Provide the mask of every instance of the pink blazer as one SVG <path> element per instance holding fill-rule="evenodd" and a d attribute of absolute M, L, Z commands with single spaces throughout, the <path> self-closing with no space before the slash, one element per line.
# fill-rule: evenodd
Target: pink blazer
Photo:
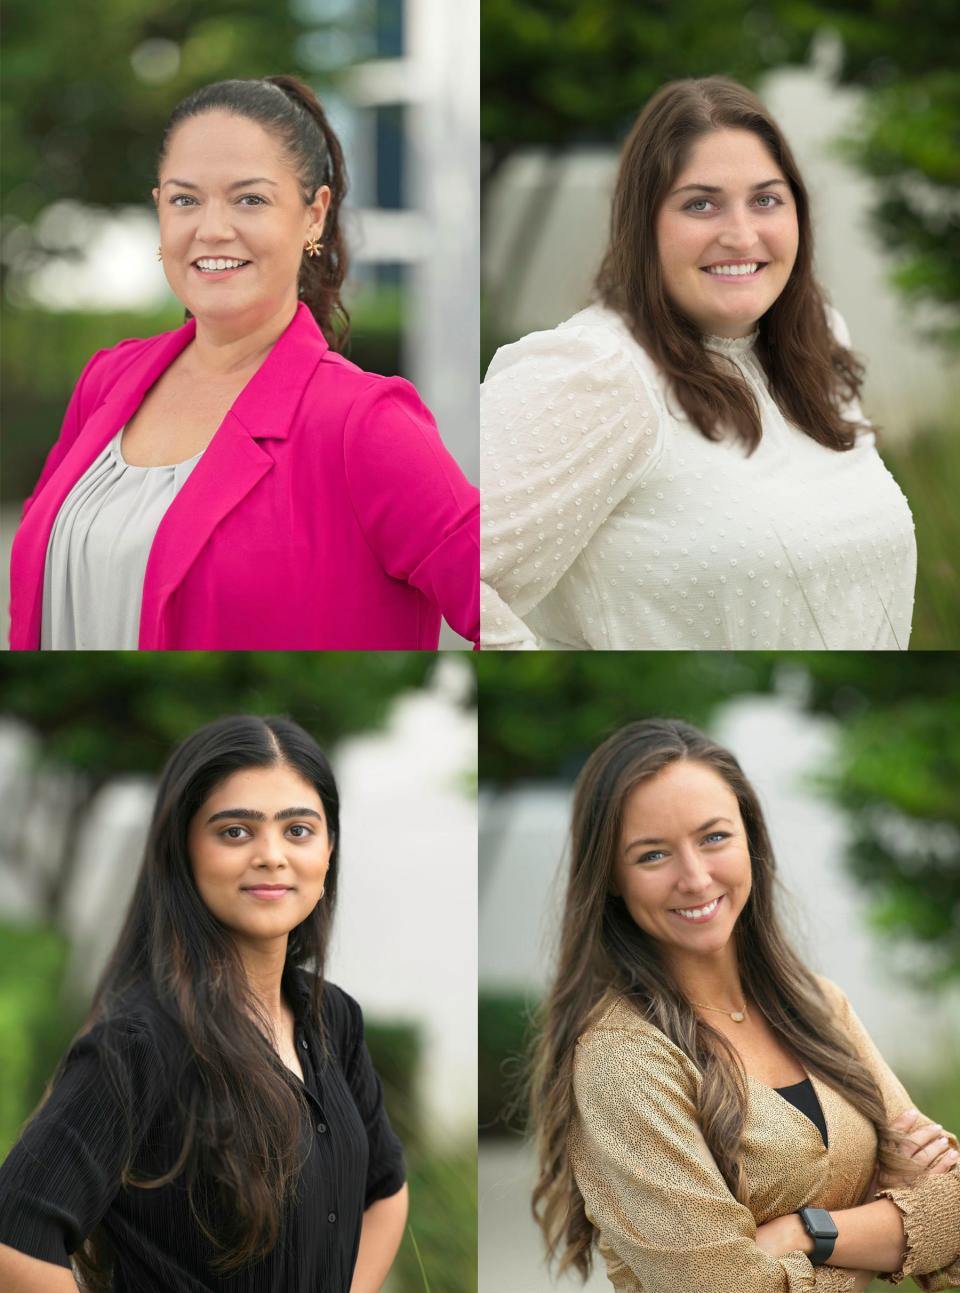
<path fill-rule="evenodd" d="M 301 302 L 293 319 L 231 407 L 198 464 L 163 517 L 151 549 L 144 581 L 138 648 L 146 650 L 436 649 L 441 613 L 458 633 L 479 641 L 479 496 L 447 451 L 427 410 L 408 381 L 369 374 L 330 350 L 309 309 Z M 54 518 L 72 486 L 140 405 L 148 389 L 195 335 L 193 318 L 178 329 L 146 339 L 129 339 L 95 354 L 84 368 L 67 408 L 63 427 L 24 511 L 11 556 L 11 649 L 39 648 L 45 556 Z"/>

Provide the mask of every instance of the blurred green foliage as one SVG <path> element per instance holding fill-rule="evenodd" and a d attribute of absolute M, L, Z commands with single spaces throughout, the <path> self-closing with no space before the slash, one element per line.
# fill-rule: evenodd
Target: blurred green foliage
<path fill-rule="evenodd" d="M 478 996 L 478 1127 L 481 1135 L 501 1135 L 507 1132 L 523 1133 L 526 1123 L 526 1113 L 521 1094 L 527 1058 L 535 1030 L 533 1015 L 536 1003 L 517 993 L 481 991 Z"/>
<path fill-rule="evenodd" d="M 18 1136 L 22 1123 L 40 1099 L 44 1087 L 80 1020 L 65 1019 L 59 1006 L 59 994 L 67 959 L 67 938 L 52 928 L 0 924 L 0 1055 L 4 1056 L 0 1079 L 0 1162 L 6 1155 Z"/>
<path fill-rule="evenodd" d="M 411 1155 L 408 1164 L 410 1211 L 408 1225 L 391 1273 L 391 1289 L 395 1280 L 399 1293 L 475 1293 L 477 1286 L 477 1145 L 472 1135 L 468 1140 L 424 1154 Z"/>
<path fill-rule="evenodd" d="M 481 782 L 504 787 L 524 778 L 573 780 L 591 750 L 622 723 L 648 716 L 680 717 L 704 727 L 721 704 L 739 696 L 784 692 L 813 712 L 838 719 L 839 742 L 835 766 L 823 769 L 819 788 L 847 812 L 853 834 L 847 865 L 874 897 L 873 918 L 888 937 L 912 940 L 924 948 L 925 961 L 916 976 L 934 982 L 960 978 L 960 676 L 955 653 L 832 652 L 634 653 L 481 653 L 477 665 L 480 696 L 479 763 Z"/>
<path fill-rule="evenodd" d="M 834 76 L 838 85 L 860 87 L 867 92 L 858 122 L 836 149 L 875 181 L 877 195 L 872 218 L 879 236 L 898 258 L 893 280 L 911 299 L 928 299 L 953 308 L 941 336 L 955 348 L 960 342 L 960 208 L 955 200 L 960 182 L 960 25 L 954 0 L 930 0 L 920 15 L 910 0 L 761 0 L 746 7 L 731 0 L 652 0 L 632 7 L 615 0 L 485 0 L 482 29 L 481 130 L 485 145 L 484 176 L 487 183 L 515 149 L 536 145 L 557 151 L 578 143 L 623 139 L 643 104 L 663 83 L 680 78 L 725 75 L 755 89 L 763 75 L 783 65 L 808 63 L 813 39 L 826 31 L 840 37 L 843 51 Z"/>
<path fill-rule="evenodd" d="M 421 1031 L 417 1025 L 403 1022 L 367 1021 L 365 1025 L 365 1039 L 376 1071 L 383 1085 L 384 1102 L 393 1127 L 408 1153 L 414 1148 L 422 1145 L 424 1137 L 422 1111 L 417 1095 L 423 1040 Z"/>
<path fill-rule="evenodd" d="M 956 559 L 960 548 L 960 512 L 955 504 L 960 492 L 960 424 L 923 428 L 905 440 L 884 441 L 880 447 L 881 456 L 906 496 L 912 503 L 917 544 L 917 579 L 912 631 L 910 646 L 912 650 L 937 650 L 960 643 L 960 565 Z"/>
<path fill-rule="evenodd" d="M 164 652 L 14 653 L 0 661 L 0 713 L 23 720 L 42 737 L 44 759 L 74 768 L 95 783 L 119 773 L 157 773 L 174 745 L 201 724 L 228 713 L 290 714 L 327 749 L 349 733 L 377 727 L 385 717 L 392 699 L 401 691 L 425 685 L 437 658 L 426 652 Z"/>

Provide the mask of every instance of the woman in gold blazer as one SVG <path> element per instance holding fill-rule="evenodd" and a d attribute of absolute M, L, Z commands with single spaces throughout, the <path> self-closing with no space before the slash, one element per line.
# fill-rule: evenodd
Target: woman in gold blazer
<path fill-rule="evenodd" d="M 925 1290 L 960 1288 L 960 1174 L 957 1138 L 918 1113 L 837 986 L 810 971 L 787 944 L 774 906 L 775 863 L 758 800 L 734 757 L 688 724 L 652 720 L 628 725 L 604 742 L 586 763 L 575 788 L 569 877 L 557 970 L 534 1065 L 530 1102 L 540 1167 L 533 1208 L 557 1267 L 588 1274 L 595 1245 L 617 1293 L 860 1293 L 877 1273 L 896 1285 L 908 1274 Z"/>

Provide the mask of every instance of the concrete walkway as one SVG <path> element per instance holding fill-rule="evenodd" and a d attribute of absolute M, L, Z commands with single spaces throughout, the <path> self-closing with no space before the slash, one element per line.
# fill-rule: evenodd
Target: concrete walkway
<path fill-rule="evenodd" d="M 506 1141 L 481 1141 L 478 1168 L 479 1196 L 478 1212 L 479 1230 L 479 1293 L 575 1293 L 576 1289 L 588 1293 L 610 1293 L 611 1286 L 602 1271 L 595 1270 L 587 1284 L 582 1286 L 575 1276 L 553 1281 L 546 1272 L 540 1233 L 530 1214 L 530 1197 L 535 1173 L 531 1154 L 523 1145 Z"/>

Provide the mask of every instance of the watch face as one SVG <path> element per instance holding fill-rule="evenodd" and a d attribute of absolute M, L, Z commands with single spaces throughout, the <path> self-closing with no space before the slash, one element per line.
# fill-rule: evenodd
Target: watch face
<path fill-rule="evenodd" d="M 808 1232 L 813 1238 L 835 1238 L 839 1235 L 837 1228 L 829 1212 L 824 1209 L 809 1208 L 803 1210 L 803 1215 Z"/>

